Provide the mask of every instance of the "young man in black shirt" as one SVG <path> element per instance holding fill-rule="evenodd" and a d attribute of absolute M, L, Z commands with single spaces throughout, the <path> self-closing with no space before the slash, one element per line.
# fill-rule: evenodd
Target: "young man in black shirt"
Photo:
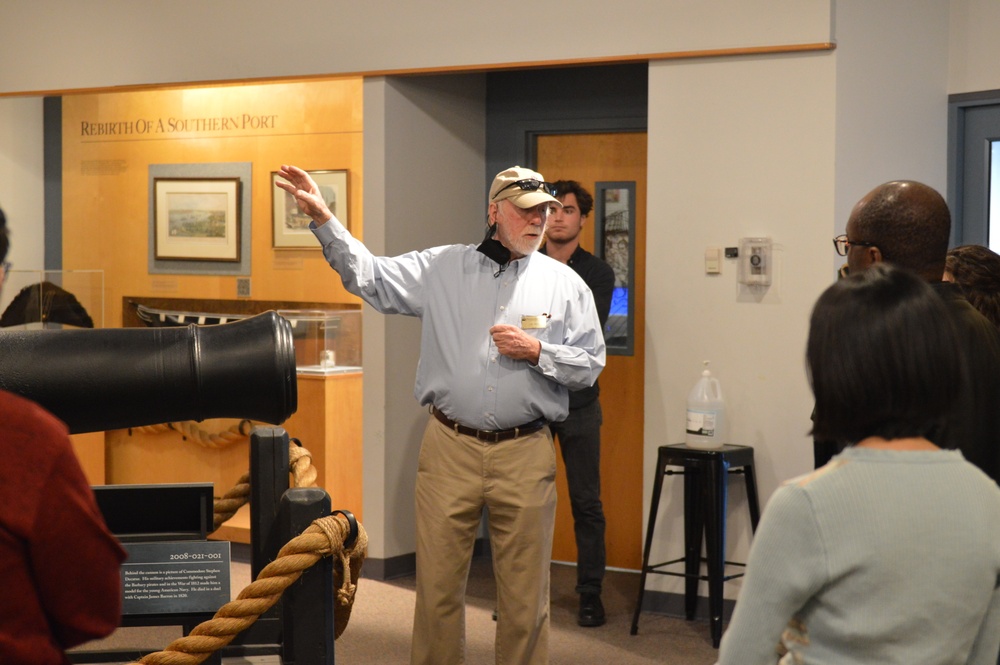
<path fill-rule="evenodd" d="M 558 439 L 566 470 L 578 556 L 576 592 L 580 594 L 579 625 L 589 627 L 602 626 L 606 620 L 601 595 L 606 562 L 605 543 L 605 519 L 600 494 L 600 429 L 602 422 L 598 382 L 590 388 L 570 392 L 570 414 L 564 421 L 550 424 L 553 435 Z M 579 246 L 579 234 L 593 206 L 593 197 L 578 182 L 561 180 L 554 183 L 555 195 L 563 205 L 561 209 L 554 207 L 550 213 L 546 233 L 546 243 L 540 251 L 568 265 L 578 273 L 592 290 L 602 329 L 608 319 L 615 280 L 614 270 L 606 263 Z"/>

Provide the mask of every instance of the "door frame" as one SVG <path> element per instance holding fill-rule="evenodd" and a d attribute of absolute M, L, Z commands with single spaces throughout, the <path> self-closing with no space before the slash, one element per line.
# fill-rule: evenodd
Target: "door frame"
<path fill-rule="evenodd" d="M 487 105 L 486 168 L 483 191 L 488 193 L 494 174 L 515 164 L 531 168 L 537 165 L 536 137 L 547 134 L 642 132 L 648 131 L 648 62 L 640 63 L 533 69 L 516 71 L 494 72 L 487 74 Z"/>
<path fill-rule="evenodd" d="M 537 164 L 537 140 L 540 136 L 568 134 L 621 133 L 642 133 L 647 132 L 647 118 L 610 118 L 577 120 L 569 119 L 541 126 L 537 123 L 524 122 L 522 127 L 515 128 L 523 135 L 524 151 L 523 155 L 525 164 L 530 168 L 534 168 Z"/>
<path fill-rule="evenodd" d="M 965 220 L 965 211 L 968 195 L 964 174 L 967 156 L 965 151 L 966 129 L 966 114 L 970 110 L 987 106 L 1000 106 L 1000 90 L 985 91 L 948 95 L 948 157 L 947 200 L 952 216 L 952 225 L 950 241 L 951 246 L 966 244 L 979 244 L 988 245 L 988 215 L 984 217 L 981 230 L 979 220 Z M 989 162 L 983 165 L 985 173 L 985 182 L 989 182 Z"/>

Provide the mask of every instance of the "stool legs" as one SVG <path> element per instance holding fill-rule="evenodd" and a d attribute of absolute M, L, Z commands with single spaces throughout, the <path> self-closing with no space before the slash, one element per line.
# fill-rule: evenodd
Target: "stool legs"
<path fill-rule="evenodd" d="M 665 456 L 662 450 L 658 454 L 656 470 L 650 506 L 642 564 L 638 595 L 630 631 L 630 635 L 636 635 L 638 630 L 638 621 L 641 612 L 649 562 L 649 558 L 653 539 L 654 531 L 665 471 Z"/>
<path fill-rule="evenodd" d="M 693 450 L 678 444 L 659 447 L 647 528 L 638 595 L 630 632 L 636 636 L 648 572 L 685 577 L 685 614 L 690 621 L 696 617 L 699 581 L 708 581 L 710 631 L 713 647 L 719 647 L 723 630 L 723 618 L 725 570 L 727 499 L 730 468 L 735 465 L 734 473 L 742 473 L 745 480 L 752 530 L 756 531 L 760 516 L 756 480 L 753 465 L 752 448 L 741 446 L 726 446 L 722 452 Z M 683 473 L 684 480 L 684 558 L 649 566 L 649 559 L 665 474 Z M 663 571 L 659 568 L 684 563 L 684 573 Z M 702 549 L 704 541 L 706 574 L 701 575 Z M 684 472 L 667 471 L 667 466 L 683 466 Z"/>
<path fill-rule="evenodd" d="M 755 474 L 754 468 L 753 464 L 746 464 L 743 469 L 748 502 L 748 506 L 751 518 L 751 522 L 752 532 L 755 533 L 760 517 L 760 512 Z"/>
<path fill-rule="evenodd" d="M 723 588 L 725 572 L 725 527 L 728 475 L 729 464 L 721 458 L 707 465 L 708 478 L 705 484 L 706 519 L 705 530 L 707 572 L 709 591 L 710 628 L 713 646 L 718 648 L 722 633 L 723 597 Z"/>
<path fill-rule="evenodd" d="M 705 509 L 703 491 L 705 484 L 703 477 L 704 470 L 698 465 L 689 465 L 684 472 L 684 518 L 685 556 L 684 560 L 685 572 L 685 615 L 688 620 L 695 619 L 698 597 L 698 589 L 701 573 L 701 556 L 704 528 L 704 513 Z"/>

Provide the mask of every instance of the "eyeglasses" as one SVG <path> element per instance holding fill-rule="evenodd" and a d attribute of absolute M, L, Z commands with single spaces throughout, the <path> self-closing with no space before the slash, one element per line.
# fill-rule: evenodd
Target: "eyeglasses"
<path fill-rule="evenodd" d="M 849 241 L 845 233 L 834 238 L 833 241 L 836 251 L 841 256 L 847 256 L 850 246 L 874 247 L 878 244 L 864 241 Z"/>
<path fill-rule="evenodd" d="M 524 191 L 535 191 L 542 189 L 554 198 L 556 190 L 554 184 L 534 179 L 522 179 L 509 184 L 503 187 L 494 194 L 491 200 L 495 200 L 504 191 L 515 186 Z"/>
<path fill-rule="evenodd" d="M 12 267 L 12 263 L 8 261 L 3 261 L 5 262 L 0 263 L 0 272 L 3 272 L 0 276 L 5 275 L 10 271 Z"/>

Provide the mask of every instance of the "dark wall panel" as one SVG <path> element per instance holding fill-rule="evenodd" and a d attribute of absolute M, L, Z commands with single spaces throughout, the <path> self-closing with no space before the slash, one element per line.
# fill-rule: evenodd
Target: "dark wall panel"
<path fill-rule="evenodd" d="M 514 164 L 533 168 L 535 162 L 534 139 L 538 134 L 557 133 L 625 131 L 646 131 L 648 112 L 648 64 L 640 64 L 574 67 L 499 72 L 487 74 L 487 170 L 484 192 L 497 172 Z"/>

